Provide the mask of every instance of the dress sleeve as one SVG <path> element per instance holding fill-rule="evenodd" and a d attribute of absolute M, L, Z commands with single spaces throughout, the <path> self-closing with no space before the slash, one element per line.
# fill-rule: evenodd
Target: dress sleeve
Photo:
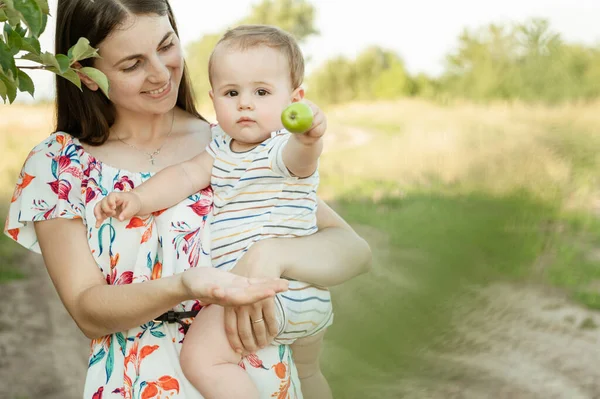
<path fill-rule="evenodd" d="M 33 222 L 57 218 L 76 219 L 82 219 L 84 204 L 81 190 L 83 174 L 80 158 L 79 148 L 68 134 L 61 133 L 55 133 L 34 148 L 27 157 L 21 171 L 12 197 L 4 230 L 7 235 L 20 244 L 38 254 L 40 250 L 34 228 Z"/>

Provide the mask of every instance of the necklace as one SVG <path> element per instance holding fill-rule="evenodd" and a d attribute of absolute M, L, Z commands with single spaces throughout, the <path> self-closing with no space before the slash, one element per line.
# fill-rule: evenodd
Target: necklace
<path fill-rule="evenodd" d="M 145 154 L 149 157 L 149 161 L 153 166 L 155 163 L 155 156 L 159 154 L 161 150 L 166 143 L 172 132 L 174 123 L 175 110 L 173 110 L 173 114 L 171 126 L 169 132 L 165 138 L 162 144 L 155 150 L 151 152 L 148 152 L 137 147 L 125 141 L 119 136 L 117 135 L 118 140 L 122 142 L 124 144 L 136 150 Z"/>

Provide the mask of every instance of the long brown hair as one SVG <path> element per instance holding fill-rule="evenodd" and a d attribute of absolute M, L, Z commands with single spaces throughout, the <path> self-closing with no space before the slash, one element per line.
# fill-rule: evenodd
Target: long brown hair
<path fill-rule="evenodd" d="M 67 54 L 68 50 L 82 37 L 88 38 L 91 46 L 97 48 L 102 41 L 131 14 L 139 15 L 152 14 L 163 16 L 167 15 L 176 34 L 178 35 L 176 23 L 168 0 L 58 0 L 55 40 L 55 53 Z M 63 78 L 56 76 L 56 131 L 64 131 L 90 145 L 101 145 L 107 140 L 110 128 L 115 121 L 115 109 L 111 101 L 99 90 L 93 91 L 82 85 L 82 92 L 72 83 Z M 176 105 L 200 119 L 205 120 L 196 109 L 193 92 L 185 63 Z M 93 59 L 88 59 L 80 62 L 82 66 L 93 66 Z"/>

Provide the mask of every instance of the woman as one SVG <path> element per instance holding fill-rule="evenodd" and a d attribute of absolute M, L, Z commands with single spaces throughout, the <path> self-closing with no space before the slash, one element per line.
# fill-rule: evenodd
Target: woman
<path fill-rule="evenodd" d="M 204 266 L 211 264 L 203 248 L 210 238 L 206 222 L 211 213 L 212 193 L 209 187 L 173 207 L 144 218 L 135 217 L 124 222 L 112 221 L 96 230 L 93 206 L 110 192 L 128 190 L 167 166 L 190 158 L 204 150 L 211 137 L 209 126 L 195 109 L 174 20 L 167 0 L 58 0 L 55 52 L 64 54 L 81 37 L 87 37 L 103 58 L 83 61 L 81 66 L 94 66 L 106 74 L 110 83 L 110 100 L 103 96 L 94 82 L 82 76 L 83 92 L 65 80 L 57 79 L 57 132 L 34 148 L 25 163 L 13 198 L 6 227 L 8 235 L 32 250 L 41 251 L 49 273 L 63 303 L 83 333 L 92 340 L 84 398 L 200 398 L 183 377 L 177 358 L 186 328 L 202 302 L 228 306 L 226 328 L 233 346 L 257 353 L 248 355 L 242 365 L 250 374 L 264 397 L 302 397 L 296 371 L 287 346 L 267 346 L 274 326 L 273 295 L 286 289 L 282 276 L 324 286 L 335 285 L 367 270 L 370 257 L 368 246 L 327 206 L 320 202 L 318 218 L 320 233 L 304 238 L 267 240 L 252 247 L 235 269 L 236 275 Z M 311 296 L 309 290 L 285 293 L 301 301 Z M 265 323 L 250 323 L 251 318 Z"/>

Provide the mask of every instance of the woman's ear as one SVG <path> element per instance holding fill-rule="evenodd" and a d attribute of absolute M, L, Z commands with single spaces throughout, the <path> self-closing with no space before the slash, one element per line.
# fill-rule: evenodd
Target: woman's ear
<path fill-rule="evenodd" d="M 78 71 L 82 66 L 79 62 L 75 62 L 73 65 L 77 72 L 76 72 L 79 77 L 81 81 L 86 87 L 92 91 L 96 91 L 100 88 L 99 87 L 93 80 L 86 75 Z"/>
<path fill-rule="evenodd" d="M 301 101 L 304 97 L 304 89 L 301 87 L 299 87 L 293 91 L 292 96 L 292 102 L 297 102 Z"/>

